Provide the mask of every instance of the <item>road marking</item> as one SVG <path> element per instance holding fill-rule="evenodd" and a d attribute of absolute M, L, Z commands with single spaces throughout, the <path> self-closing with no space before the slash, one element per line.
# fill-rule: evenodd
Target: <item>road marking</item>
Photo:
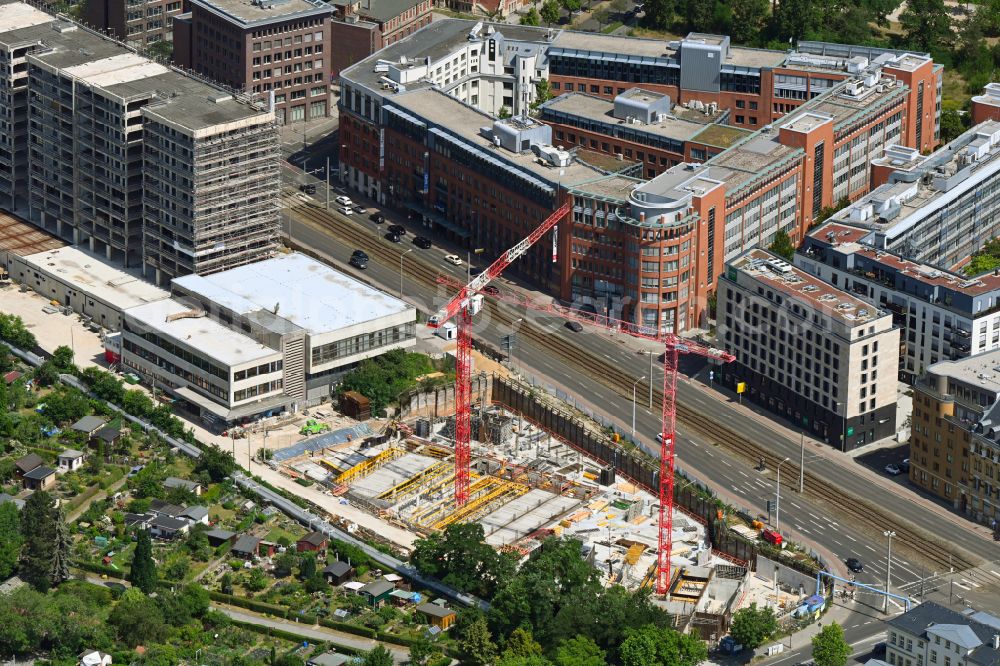
<path fill-rule="evenodd" d="M 857 539 L 854 538 L 848 534 L 846 534 L 846 533 L 842 535 L 853 542 L 857 542 Z"/>
<path fill-rule="evenodd" d="M 724 458 L 720 459 L 722 463 L 729 467 L 733 467 L 731 466 L 733 465 Z"/>
<path fill-rule="evenodd" d="M 819 521 L 820 519 L 819 517 L 814 514 L 810 512 L 809 514 L 811 518 L 812 518 L 816 521 Z"/>
<path fill-rule="evenodd" d="M 750 478 L 748 474 L 741 470 L 738 470 L 740 474 L 746 478 Z"/>
<path fill-rule="evenodd" d="M 1000 572 L 994 571 L 995 570 L 990 570 L 990 572 L 998 577 L 1000 577 Z"/>
<path fill-rule="evenodd" d="M 838 523 L 834 521 L 830 521 L 830 524 L 835 527 L 839 527 L 839 525 Z"/>
<path fill-rule="evenodd" d="M 764 483 L 759 480 L 754 480 L 754 482 L 758 485 L 763 488 L 770 488 L 769 484 Z"/>
<path fill-rule="evenodd" d="M 867 544 L 864 546 L 874 553 L 878 552 L 871 546 Z"/>
<path fill-rule="evenodd" d="M 971 591 L 972 588 L 966 586 L 958 582 L 954 582 L 953 584 L 967 591 Z"/>
<path fill-rule="evenodd" d="M 981 587 L 982 586 L 978 583 L 973 582 L 965 578 L 962 578 L 962 581 L 968 585 L 969 585 L 975 588 Z"/>
<path fill-rule="evenodd" d="M 809 521 L 812 522 L 818 529 L 822 529 L 821 530 L 826 528 L 826 526 L 816 522 L 817 521 Z"/>
<path fill-rule="evenodd" d="M 790 504 L 801 511 L 802 507 L 793 501 L 790 501 Z"/>

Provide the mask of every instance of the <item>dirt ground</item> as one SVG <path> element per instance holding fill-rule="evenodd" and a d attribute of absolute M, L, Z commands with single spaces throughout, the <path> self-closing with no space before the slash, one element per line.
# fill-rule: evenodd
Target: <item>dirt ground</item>
<path fill-rule="evenodd" d="M 103 356 L 105 350 L 98 334 L 90 331 L 83 326 L 76 314 L 67 316 L 60 313 L 47 314 L 42 310 L 50 302 L 44 297 L 32 291 L 21 293 L 16 285 L 8 285 L 0 288 L 0 311 L 22 317 L 26 327 L 35 335 L 40 347 L 46 351 L 51 352 L 61 345 L 70 346 L 74 350 L 76 364 L 81 368 L 95 365 L 106 367 Z"/>

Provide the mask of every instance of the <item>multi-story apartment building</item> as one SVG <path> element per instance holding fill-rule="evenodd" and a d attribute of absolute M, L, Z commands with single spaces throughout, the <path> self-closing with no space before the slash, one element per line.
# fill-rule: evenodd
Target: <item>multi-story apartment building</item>
<path fill-rule="evenodd" d="M 641 163 L 640 170 L 627 173 L 654 179 L 621 199 L 628 204 L 611 211 L 606 201 L 590 209 L 604 212 L 603 221 L 624 233 L 644 229 L 643 234 L 610 252 L 606 238 L 582 222 L 597 215 L 583 212 L 591 198 L 584 190 L 571 226 L 560 228 L 559 256 L 550 281 L 558 284 L 561 298 L 589 298 L 599 302 L 609 294 L 622 295 L 611 309 L 648 324 L 672 322 L 678 331 L 704 324 L 708 300 L 725 263 L 749 248 L 768 245 L 780 229 L 799 243 L 821 212 L 843 199 L 855 200 L 869 191 L 868 161 L 894 143 L 933 141 L 936 68 L 927 56 L 878 51 L 841 58 L 749 50 L 739 57 L 825 71 L 828 84 L 816 84 L 791 108 L 772 117 L 755 115 L 757 131 L 746 117 L 750 99 L 690 95 L 710 73 L 694 67 L 702 56 L 689 55 L 680 88 L 646 90 L 657 63 L 650 53 L 667 48 L 663 42 L 591 35 L 594 47 L 615 48 L 620 64 L 636 61 L 636 70 L 607 65 L 618 81 L 589 82 L 561 80 L 552 69 L 556 58 L 569 58 L 567 42 L 580 39 L 554 30 L 443 20 L 341 72 L 341 175 L 346 185 L 388 204 L 405 208 L 425 194 L 419 186 L 393 192 L 388 181 L 390 161 L 409 165 L 413 178 L 426 171 L 420 160 L 435 160 L 435 140 L 420 138 L 421 147 L 388 140 L 395 120 L 387 111 L 418 90 L 432 88 L 491 115 L 527 115 L 537 101 L 537 84 L 544 79 L 560 85 L 561 96 L 542 105 L 539 117 L 553 127 L 553 145 L 572 154 L 600 153 L 613 158 L 602 170 L 621 174 L 629 164 Z M 673 239 L 688 235 L 693 253 L 690 271 L 675 271 L 670 259 L 652 260 L 646 243 L 666 238 L 672 252 Z M 474 194 L 448 232 L 459 238 L 471 238 L 469 231 L 488 210 Z M 414 128 L 434 125 L 416 108 L 406 110 Z M 620 258 L 617 269 L 595 260 L 594 255 Z M 596 49 L 579 62 L 604 62 Z M 555 183 L 562 190 L 583 184 L 562 179 Z M 917 99 L 926 122 L 914 123 Z M 494 185 L 517 196 L 508 180 Z M 726 39 L 710 47 L 730 51 Z M 915 96 L 912 86 L 919 83 L 927 93 Z M 738 113 L 745 129 L 731 125 Z M 650 71 L 638 66 L 648 54 Z M 687 42 L 697 47 L 704 39 L 692 37 Z M 534 219 L 541 221 L 548 213 L 539 209 Z M 663 299 L 675 297 L 676 305 L 665 306 Z M 688 162 L 702 162 L 696 174 Z M 637 199 L 648 194 L 654 206 Z"/>
<path fill-rule="evenodd" d="M 996 438 L 1000 428 L 1000 351 L 993 351 L 954 361 L 943 361 L 930 366 L 925 374 L 914 386 L 913 409 L 911 430 L 909 478 L 915 485 L 952 504 L 954 509 L 979 522 L 989 525 L 1000 519 L 1000 441 Z"/>
<path fill-rule="evenodd" d="M 318 0 L 190 0 L 190 11 L 174 19 L 174 62 L 232 88 L 268 101 L 280 122 L 291 122 L 328 116 L 331 112 L 329 87 L 332 68 L 331 21 L 333 6 Z"/>
<path fill-rule="evenodd" d="M 864 241 L 879 250 L 887 250 L 912 260 L 949 269 L 958 268 L 990 239 L 1000 234 L 1000 177 L 1000 121 L 988 121 L 972 128 L 932 154 L 925 156 L 914 150 L 894 146 L 885 156 L 872 162 L 872 183 L 882 184 L 866 196 L 832 216 L 830 220 L 870 230 Z"/>
<path fill-rule="evenodd" d="M 335 78 L 341 70 L 352 65 L 374 53 L 385 46 L 395 43 L 430 23 L 433 0 L 361 0 L 353 2 L 338 1 L 331 3 L 338 9 L 331 25 L 332 40 L 337 46 L 332 55 L 332 74 Z"/>
<path fill-rule="evenodd" d="M 612 101 L 582 93 L 569 93 L 558 96 L 540 106 L 540 119 L 553 126 L 556 144 L 572 147 L 578 145 L 593 151 L 643 163 L 643 177 L 651 178 L 682 162 L 700 163 L 718 154 L 749 135 L 749 131 L 723 124 L 731 112 L 699 104 L 699 108 L 673 107 L 668 96 L 636 88 L 624 91 Z"/>
<path fill-rule="evenodd" d="M 27 146 L 27 151 L 13 151 L 11 178 L 3 181 L 11 209 L 25 209 L 29 221 L 130 268 L 142 265 L 148 276 L 160 282 L 191 271 L 213 271 L 270 256 L 277 248 L 279 221 L 273 194 L 279 187 L 277 135 L 273 114 L 212 86 L 140 56 L 116 42 L 67 21 L 55 20 L 20 3 L 3 6 L 20 19 L 0 35 L 0 43 L 16 45 L 18 75 L 6 78 L 12 94 L 0 99 L 0 116 L 14 118 L 26 114 L 27 123 L 12 123 L 23 135 L 5 136 L 5 146 Z M 226 180 L 209 168 L 213 162 L 226 161 Z M 221 156 L 218 152 L 223 145 L 230 150 Z"/>
<path fill-rule="evenodd" d="M 970 113 L 973 125 L 977 125 L 988 120 L 995 120 L 1000 121 L 1000 83 L 990 83 L 985 86 L 982 94 L 977 96 L 972 97 Z"/>
<path fill-rule="evenodd" d="M 85 5 L 85 19 L 89 26 L 107 33 L 133 47 L 144 48 L 161 41 L 173 42 L 173 19 L 185 11 L 183 0 L 89 0 Z"/>
<path fill-rule="evenodd" d="M 892 666 L 990 666 L 997 663 L 997 656 L 1000 651 L 1000 618 L 987 612 L 968 610 L 957 612 L 934 602 L 923 602 L 904 613 L 887 620 L 886 662 Z"/>
<path fill-rule="evenodd" d="M 1000 277 L 992 272 L 971 278 L 953 273 L 930 264 L 917 262 L 871 246 L 869 229 L 829 221 L 810 232 L 794 258 L 795 265 L 803 270 L 892 312 L 896 324 L 901 330 L 900 378 L 911 382 L 939 361 L 954 360 L 1000 348 Z"/>
<path fill-rule="evenodd" d="M 415 308 L 301 254 L 294 253 L 206 276 L 190 275 L 172 280 L 171 297 L 128 308 L 122 314 L 122 364 L 185 402 L 208 423 L 220 428 L 259 416 L 308 406 L 330 397 L 332 385 L 365 359 L 415 344 Z"/>
<path fill-rule="evenodd" d="M 724 275 L 719 279 L 718 316 L 719 342 L 738 360 L 719 369 L 720 381 L 731 388 L 742 382 L 746 386 L 745 396 L 845 451 L 895 434 L 899 332 L 893 325 L 891 315 L 796 268 L 765 250 L 754 249 L 727 263 Z"/>

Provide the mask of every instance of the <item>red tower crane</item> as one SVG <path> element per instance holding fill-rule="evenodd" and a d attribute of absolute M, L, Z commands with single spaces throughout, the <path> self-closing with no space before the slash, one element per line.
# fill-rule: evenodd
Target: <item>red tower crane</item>
<path fill-rule="evenodd" d="M 674 480 L 676 407 L 676 380 L 679 353 L 698 355 L 724 362 L 731 362 L 736 358 L 730 353 L 632 323 L 597 314 L 555 304 L 545 305 L 538 304 L 523 296 L 495 290 L 490 292 L 489 296 L 516 306 L 552 314 L 565 319 L 593 325 L 609 330 L 622 332 L 633 337 L 655 341 L 664 344 L 664 368 L 660 447 L 658 535 L 656 593 L 663 596 L 667 593 L 670 581 L 670 558 L 672 550 L 672 531 Z M 453 286 L 458 284 L 454 279 L 440 276 L 437 282 Z"/>
<path fill-rule="evenodd" d="M 471 334 L 472 316 L 480 310 L 482 299 L 481 291 L 491 281 L 502 273 L 509 265 L 522 256 L 547 232 L 553 228 L 570 210 L 570 205 L 565 203 L 553 213 L 524 239 L 508 250 L 491 265 L 465 285 L 461 285 L 457 294 L 429 320 L 429 326 L 436 328 L 457 316 L 456 398 L 455 493 L 455 506 L 462 506 L 468 501 L 469 489 L 469 471 L 471 456 Z"/>

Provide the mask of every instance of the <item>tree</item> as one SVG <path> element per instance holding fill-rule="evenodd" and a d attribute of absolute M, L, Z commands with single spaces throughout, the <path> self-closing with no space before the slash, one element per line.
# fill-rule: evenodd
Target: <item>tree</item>
<path fill-rule="evenodd" d="M 757 43 L 766 26 L 769 15 L 769 0 L 731 0 L 730 4 L 732 12 L 731 38 L 735 42 L 741 44 L 748 44 Z"/>
<path fill-rule="evenodd" d="M 647 0 L 644 4 L 644 14 L 642 22 L 646 27 L 663 30 L 668 28 L 672 22 L 675 8 L 674 0 Z"/>
<path fill-rule="evenodd" d="M 362 662 L 363 666 L 393 666 L 393 660 L 391 652 L 380 644 L 366 653 Z"/>
<path fill-rule="evenodd" d="M 549 82 L 545 79 L 542 79 L 535 84 L 535 89 L 536 93 L 535 100 L 532 106 L 536 107 L 550 100 L 553 96 Z"/>
<path fill-rule="evenodd" d="M 17 566 L 20 551 L 24 541 L 20 529 L 20 518 L 17 506 L 11 501 L 0 505 L 0 580 L 5 580 L 15 573 Z"/>
<path fill-rule="evenodd" d="M 733 638 L 738 643 L 749 649 L 755 649 L 764 643 L 779 627 L 773 610 L 769 607 L 758 608 L 756 601 L 748 607 L 738 610 L 733 616 L 730 631 Z"/>
<path fill-rule="evenodd" d="M 816 666 L 844 666 L 851 654 L 851 648 L 844 638 L 843 630 L 840 625 L 833 623 L 824 626 L 818 634 L 812 638 L 812 657 Z"/>
<path fill-rule="evenodd" d="M 45 400 L 43 414 L 54 423 L 63 424 L 75 422 L 87 414 L 90 410 L 89 400 L 81 393 L 74 389 L 63 387 L 49 394 Z"/>
<path fill-rule="evenodd" d="M 68 372 L 73 369 L 74 357 L 74 351 L 69 347 L 62 345 L 57 347 L 54 351 L 51 359 L 55 367 L 61 372 Z"/>
<path fill-rule="evenodd" d="M 304 552 L 300 558 L 299 563 L 299 577 L 301 581 L 306 581 L 314 577 L 317 572 L 316 558 L 314 553 L 308 552 Z"/>
<path fill-rule="evenodd" d="M 146 596 L 138 589 L 132 588 L 126 590 L 112 611 L 108 618 L 109 625 L 114 628 L 117 638 L 131 646 L 153 642 L 160 639 L 165 633 L 165 626 L 161 610 L 154 600 Z"/>
<path fill-rule="evenodd" d="M 297 562 L 297 559 L 294 553 L 290 551 L 286 551 L 278 556 L 275 560 L 273 573 L 276 578 L 283 578 L 291 575 L 294 568 Z"/>
<path fill-rule="evenodd" d="M 172 42 L 167 40 L 159 40 L 150 45 L 149 49 L 149 54 L 154 58 L 168 61 L 172 58 L 173 46 Z"/>
<path fill-rule="evenodd" d="M 540 13 L 541 19 L 549 26 L 559 21 L 560 15 L 560 7 L 557 0 L 544 0 Z"/>
<path fill-rule="evenodd" d="M 554 661 L 556 666 L 606 666 L 606 653 L 592 640 L 584 636 L 576 636 L 560 643 L 554 654 Z"/>
<path fill-rule="evenodd" d="M 34 370 L 34 379 L 37 385 L 45 387 L 54 385 L 58 380 L 58 370 L 51 360 L 46 360 Z"/>
<path fill-rule="evenodd" d="M 905 8 L 900 15 L 899 20 L 905 36 L 906 44 L 922 51 L 938 50 L 951 42 L 952 35 L 949 16 L 944 0 L 908 0 Z"/>
<path fill-rule="evenodd" d="M 236 469 L 237 465 L 230 452 L 224 451 L 214 446 L 205 446 L 201 448 L 201 454 L 195 467 L 196 472 L 204 472 L 208 474 L 212 482 L 220 482 Z"/>
<path fill-rule="evenodd" d="M 540 655 L 533 655 L 531 656 L 505 656 L 496 662 L 497 666 L 552 666 L 552 662 Z"/>
<path fill-rule="evenodd" d="M 993 271 L 1000 266 L 1000 238 L 995 238 L 986 242 L 982 249 L 972 254 L 969 263 L 962 269 L 966 275 L 973 276 L 981 274 L 988 271 Z"/>
<path fill-rule="evenodd" d="M 34 336 L 25 326 L 22 319 L 19 316 L 0 313 L 0 339 L 8 343 L 25 351 L 31 351 L 37 347 L 37 342 Z"/>
<path fill-rule="evenodd" d="M 268 585 L 268 579 L 265 573 L 259 568 L 253 568 L 245 580 L 244 585 L 249 591 L 258 592 L 264 590 Z"/>
<path fill-rule="evenodd" d="M 498 552 L 485 542 L 485 533 L 480 523 L 452 523 L 441 533 L 435 533 L 424 539 L 417 540 L 410 561 L 424 574 L 440 579 L 447 584 L 480 597 L 491 598 L 501 584 L 514 574 L 515 563 L 510 555 Z"/>
<path fill-rule="evenodd" d="M 372 412 L 378 412 L 396 401 L 400 395 L 416 386 L 416 377 L 427 374 L 434 369 L 429 357 L 423 354 L 410 353 L 397 349 L 375 358 L 363 361 L 360 366 L 346 375 L 341 383 L 341 391 L 355 390 L 370 399 Z"/>
<path fill-rule="evenodd" d="M 768 249 L 773 253 L 783 258 L 787 261 L 792 261 L 795 253 L 795 247 L 787 233 L 783 229 L 776 232 L 773 242 Z"/>
<path fill-rule="evenodd" d="M 21 533 L 25 542 L 20 561 L 20 577 L 37 590 L 44 592 L 50 588 L 52 564 L 54 549 L 56 512 L 54 499 L 46 491 L 36 491 L 26 501 L 21 513 Z"/>
<path fill-rule="evenodd" d="M 604 26 L 610 22 L 611 14 L 609 10 L 605 7 L 600 7 L 591 14 L 591 18 L 597 22 L 599 27 L 599 31 L 603 31 Z"/>
<path fill-rule="evenodd" d="M 777 39 L 783 42 L 795 42 L 801 39 L 819 23 L 817 7 L 814 0 L 783 0 L 778 3 L 772 15 L 772 31 Z"/>
<path fill-rule="evenodd" d="M 560 4 L 565 10 L 571 14 L 580 10 L 582 5 L 581 0 L 559 0 Z"/>
<path fill-rule="evenodd" d="M 520 24 L 530 26 L 539 26 L 541 22 L 541 17 L 538 11 L 535 7 L 531 7 L 520 19 Z"/>
<path fill-rule="evenodd" d="M 948 143 L 966 131 L 966 127 L 963 120 L 963 116 L 953 109 L 944 109 L 941 114 L 941 126 L 940 124 L 941 142 Z"/>
<path fill-rule="evenodd" d="M 137 536 L 137 542 L 127 580 L 134 586 L 146 594 L 151 594 L 156 588 L 157 576 L 155 563 L 152 557 L 152 547 L 151 540 L 148 530 L 140 530 Z"/>
<path fill-rule="evenodd" d="M 430 659 L 437 651 L 434 645 L 426 635 L 421 635 L 411 641 L 409 652 L 409 664 L 412 666 L 426 666 Z"/>
<path fill-rule="evenodd" d="M 50 572 L 50 581 L 52 586 L 56 587 L 70 579 L 70 564 L 72 541 L 65 523 L 65 516 L 63 511 L 60 507 L 56 512 L 54 520 L 53 548 Z"/>
<path fill-rule="evenodd" d="M 674 666 L 695 666 L 709 657 L 704 643 L 698 638 L 680 633 L 670 628 L 659 628 L 652 625 L 648 625 L 639 629 L 631 629 L 627 632 L 625 641 L 621 645 L 620 654 L 622 666 L 653 666 L 661 664 L 670 664 Z"/>
<path fill-rule="evenodd" d="M 304 662 L 302 658 L 297 655 L 290 653 L 286 653 L 277 659 L 274 666 L 304 666 Z"/>
<path fill-rule="evenodd" d="M 534 640 L 531 632 L 521 627 L 517 627 L 510 635 L 505 642 L 505 648 L 502 655 L 505 659 L 511 657 L 523 657 L 540 656 L 542 653 L 542 648 L 540 644 Z"/>
<path fill-rule="evenodd" d="M 715 4 L 714 0 L 684 0 L 682 5 L 687 29 L 699 32 L 706 32 L 712 29 L 712 24 L 713 12 Z"/>
<path fill-rule="evenodd" d="M 476 619 L 466 628 L 458 646 L 461 663 L 471 666 L 491 666 L 496 656 L 496 646 L 493 641 L 490 631 L 484 618 L 481 616 Z"/>

